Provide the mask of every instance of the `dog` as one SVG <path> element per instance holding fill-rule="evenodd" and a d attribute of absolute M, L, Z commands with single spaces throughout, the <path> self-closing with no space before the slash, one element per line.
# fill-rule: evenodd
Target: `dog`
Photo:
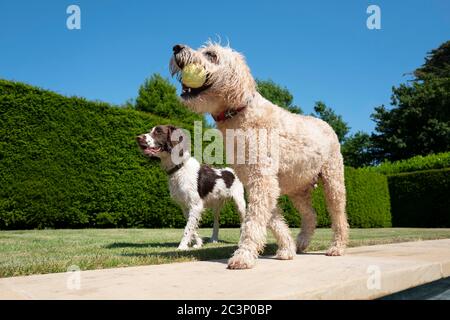
<path fill-rule="evenodd" d="M 272 231 L 277 241 L 278 247 L 276 258 L 283 260 L 293 259 L 295 254 L 304 252 L 308 245 L 316 227 L 316 215 L 312 206 L 311 193 L 318 179 L 322 179 L 328 211 L 331 217 L 333 234 L 333 241 L 326 254 L 330 256 L 343 255 L 348 239 L 348 226 L 345 208 L 346 202 L 346 195 L 343 160 L 337 135 L 327 123 L 314 117 L 294 114 L 272 103 L 261 96 L 243 55 L 230 48 L 216 43 L 208 42 L 197 50 L 182 44 L 174 45 L 169 67 L 171 74 L 181 79 L 183 67 L 192 63 L 201 65 L 206 71 L 206 80 L 200 88 L 190 88 L 182 86 L 181 101 L 188 108 L 198 113 L 210 113 L 214 119 L 218 128 L 226 138 L 226 130 L 239 130 L 247 132 L 260 128 L 278 137 L 276 144 L 279 152 L 275 154 L 268 153 L 269 160 L 276 160 L 278 166 L 271 166 L 270 162 L 244 163 L 234 162 L 232 166 L 246 188 L 248 195 L 247 211 L 241 229 L 241 235 L 238 248 L 228 262 L 229 269 L 241 269 L 252 268 L 265 245 L 267 227 Z M 295 243 L 277 205 L 277 199 L 282 194 L 288 195 L 302 216 L 301 230 Z M 263 139 L 250 133 L 245 136 L 245 143 L 250 144 Z M 268 147 L 273 147 L 275 143 L 268 142 Z"/>
<path fill-rule="evenodd" d="M 235 202 L 241 221 L 245 215 L 246 206 L 243 185 L 231 168 L 216 169 L 199 163 L 195 158 L 190 156 L 190 150 L 181 142 L 186 142 L 186 136 L 176 127 L 169 125 L 156 125 L 148 133 L 137 136 L 137 143 L 144 154 L 152 158 L 159 158 L 163 168 L 169 176 L 169 188 L 171 196 L 180 206 L 187 221 L 182 239 L 178 247 L 179 250 L 188 250 L 190 244 L 194 243 L 193 248 L 200 248 L 203 243 L 197 232 L 199 222 L 205 209 L 209 208 L 213 210 L 214 216 L 213 230 L 211 241 L 218 242 L 220 212 L 226 199 L 231 199 Z M 172 140 L 175 134 L 179 135 L 178 139 Z"/>

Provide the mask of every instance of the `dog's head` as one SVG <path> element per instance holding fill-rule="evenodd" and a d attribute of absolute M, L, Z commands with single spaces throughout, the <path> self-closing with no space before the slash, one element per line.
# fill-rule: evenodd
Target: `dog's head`
<path fill-rule="evenodd" d="M 137 136 L 136 140 L 140 148 L 144 154 L 152 158 L 162 158 L 166 157 L 171 156 L 173 148 L 184 140 L 184 136 L 181 130 L 171 125 L 157 125 L 150 130 L 150 132 Z M 174 136 L 174 132 L 178 132 L 178 136 L 176 140 L 173 140 Z M 182 156 L 182 152 L 180 152 L 180 156 Z M 184 151 L 182 148 L 181 151 Z"/>
<path fill-rule="evenodd" d="M 243 56 L 229 47 L 224 47 L 218 44 L 208 42 L 197 50 L 195 50 L 185 45 L 178 44 L 173 47 L 173 55 L 170 61 L 170 70 L 172 75 L 177 75 L 178 79 L 181 80 L 181 71 L 187 65 L 193 63 L 202 65 L 206 71 L 206 82 L 199 88 L 190 88 L 183 84 L 181 97 L 184 104 L 193 111 L 200 113 L 206 113 L 217 114 L 227 109 L 242 107 L 254 93 L 256 89 L 256 85 Z"/>

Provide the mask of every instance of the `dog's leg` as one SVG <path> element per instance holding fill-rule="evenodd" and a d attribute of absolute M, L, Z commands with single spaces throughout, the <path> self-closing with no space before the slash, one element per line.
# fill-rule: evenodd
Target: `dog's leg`
<path fill-rule="evenodd" d="M 195 243 L 193 246 L 193 248 L 201 248 L 203 244 L 203 241 L 201 237 L 199 236 L 197 231 L 195 231 L 193 235 L 193 240 Z"/>
<path fill-rule="evenodd" d="M 244 190 L 242 186 L 243 185 L 239 185 L 242 187 L 235 189 L 237 190 L 233 193 L 232 197 L 236 205 L 240 220 L 241 223 L 241 225 L 244 220 L 246 212 L 246 204 L 244 194 Z"/>
<path fill-rule="evenodd" d="M 238 248 L 228 262 L 228 268 L 233 269 L 243 269 L 252 268 L 255 264 L 259 253 L 263 250 L 266 239 L 267 225 L 273 211 L 277 205 L 277 201 L 280 191 L 276 175 L 270 175 L 257 172 L 250 172 L 249 182 L 247 185 L 249 197 L 248 198 L 248 209 L 245 216 L 244 222 L 241 229 L 241 234 Z"/>
<path fill-rule="evenodd" d="M 347 218 L 345 210 L 346 202 L 346 191 L 344 181 L 344 168 L 341 154 L 339 152 L 330 162 L 323 167 L 321 174 L 324 186 L 324 190 L 328 211 L 331 217 L 332 225 L 332 229 L 334 234 L 333 241 L 327 252 L 327 255 L 332 256 L 338 256 L 343 254 L 348 241 L 348 227 Z"/>
<path fill-rule="evenodd" d="M 278 244 L 278 249 L 276 254 L 276 258 L 282 260 L 290 260 L 294 258 L 295 252 L 295 244 L 290 234 L 289 228 L 280 212 L 278 205 L 273 211 L 270 219 L 268 224 L 276 239 Z"/>
<path fill-rule="evenodd" d="M 296 194 L 290 197 L 294 205 L 301 215 L 301 230 L 297 237 L 297 253 L 303 253 L 308 246 L 313 235 L 316 227 L 316 214 L 312 204 L 311 194 L 311 190 L 307 190 L 298 194 Z"/>
<path fill-rule="evenodd" d="M 185 227 L 183 237 L 178 247 L 179 250 L 188 250 L 188 246 L 192 239 L 195 239 L 198 245 L 198 239 L 200 239 L 197 233 L 198 224 L 203 210 L 203 205 L 200 204 L 191 208 L 189 211 L 187 223 Z"/>
<path fill-rule="evenodd" d="M 218 241 L 219 227 L 219 223 L 221 207 L 219 206 L 218 206 L 213 209 L 214 220 L 213 225 L 213 231 L 211 239 L 212 244 L 213 243 L 217 243 Z"/>
<path fill-rule="evenodd" d="M 189 247 L 192 243 L 194 248 L 199 248 L 202 246 L 203 242 L 201 238 L 199 236 L 197 230 L 193 233 L 193 237 L 190 239 L 189 240 L 188 245 Z M 182 208 L 183 216 L 185 217 L 186 221 L 186 223 L 189 219 L 189 210 L 185 208 Z"/>

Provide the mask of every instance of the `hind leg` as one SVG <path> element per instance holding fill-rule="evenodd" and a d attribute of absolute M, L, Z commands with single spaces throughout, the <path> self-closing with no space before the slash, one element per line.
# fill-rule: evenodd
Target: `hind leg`
<path fill-rule="evenodd" d="M 294 258 L 295 252 L 295 244 L 290 234 L 290 231 L 288 226 L 280 212 L 280 210 L 278 207 L 273 210 L 272 215 L 269 221 L 268 226 L 274 235 L 277 241 L 278 249 L 276 254 L 276 258 L 282 260 L 290 260 Z"/>
<path fill-rule="evenodd" d="M 340 153 L 323 167 L 321 175 L 324 186 L 324 190 L 328 211 L 330 215 L 332 223 L 333 237 L 333 241 L 327 252 L 327 255 L 332 256 L 338 256 L 343 254 L 348 241 L 348 227 L 347 218 L 345 210 L 346 202 L 346 191 L 344 181 L 344 168 L 341 154 Z"/>
<path fill-rule="evenodd" d="M 219 238 L 218 239 L 219 231 L 219 225 L 220 213 L 221 207 L 219 206 L 213 209 L 214 220 L 213 225 L 213 231 L 212 236 L 210 242 L 215 243 L 217 243 Z"/>
<path fill-rule="evenodd" d="M 297 237 L 296 245 L 297 249 L 297 253 L 303 253 L 307 248 L 314 233 L 316 226 L 316 214 L 313 208 L 312 204 L 311 189 L 298 193 L 290 197 L 294 205 L 301 215 L 301 230 Z"/>
<path fill-rule="evenodd" d="M 194 248 L 201 248 L 203 244 L 203 242 L 202 238 L 198 235 L 197 230 L 195 233 L 194 231 L 193 238 L 193 243 L 195 242 L 195 244 L 193 244 L 193 249 Z"/>

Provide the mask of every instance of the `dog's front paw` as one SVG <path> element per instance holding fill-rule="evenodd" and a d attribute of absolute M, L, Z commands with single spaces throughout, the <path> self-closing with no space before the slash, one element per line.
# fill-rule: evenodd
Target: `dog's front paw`
<path fill-rule="evenodd" d="M 281 249 L 281 248 L 277 250 L 275 258 L 281 260 L 291 260 L 294 258 L 295 254 L 295 250 L 289 249 L 291 248 L 285 248 Z"/>
<path fill-rule="evenodd" d="M 182 251 L 186 251 L 190 249 L 189 248 L 187 245 L 182 245 L 180 244 L 177 249 L 178 250 Z"/>
<path fill-rule="evenodd" d="M 228 268 L 231 269 L 249 269 L 253 267 L 256 263 L 256 256 L 249 251 L 244 249 L 238 249 L 228 261 Z"/>
<path fill-rule="evenodd" d="M 343 247 L 333 245 L 327 250 L 326 255 L 329 256 L 340 256 L 344 254 L 344 252 L 345 248 Z"/>

